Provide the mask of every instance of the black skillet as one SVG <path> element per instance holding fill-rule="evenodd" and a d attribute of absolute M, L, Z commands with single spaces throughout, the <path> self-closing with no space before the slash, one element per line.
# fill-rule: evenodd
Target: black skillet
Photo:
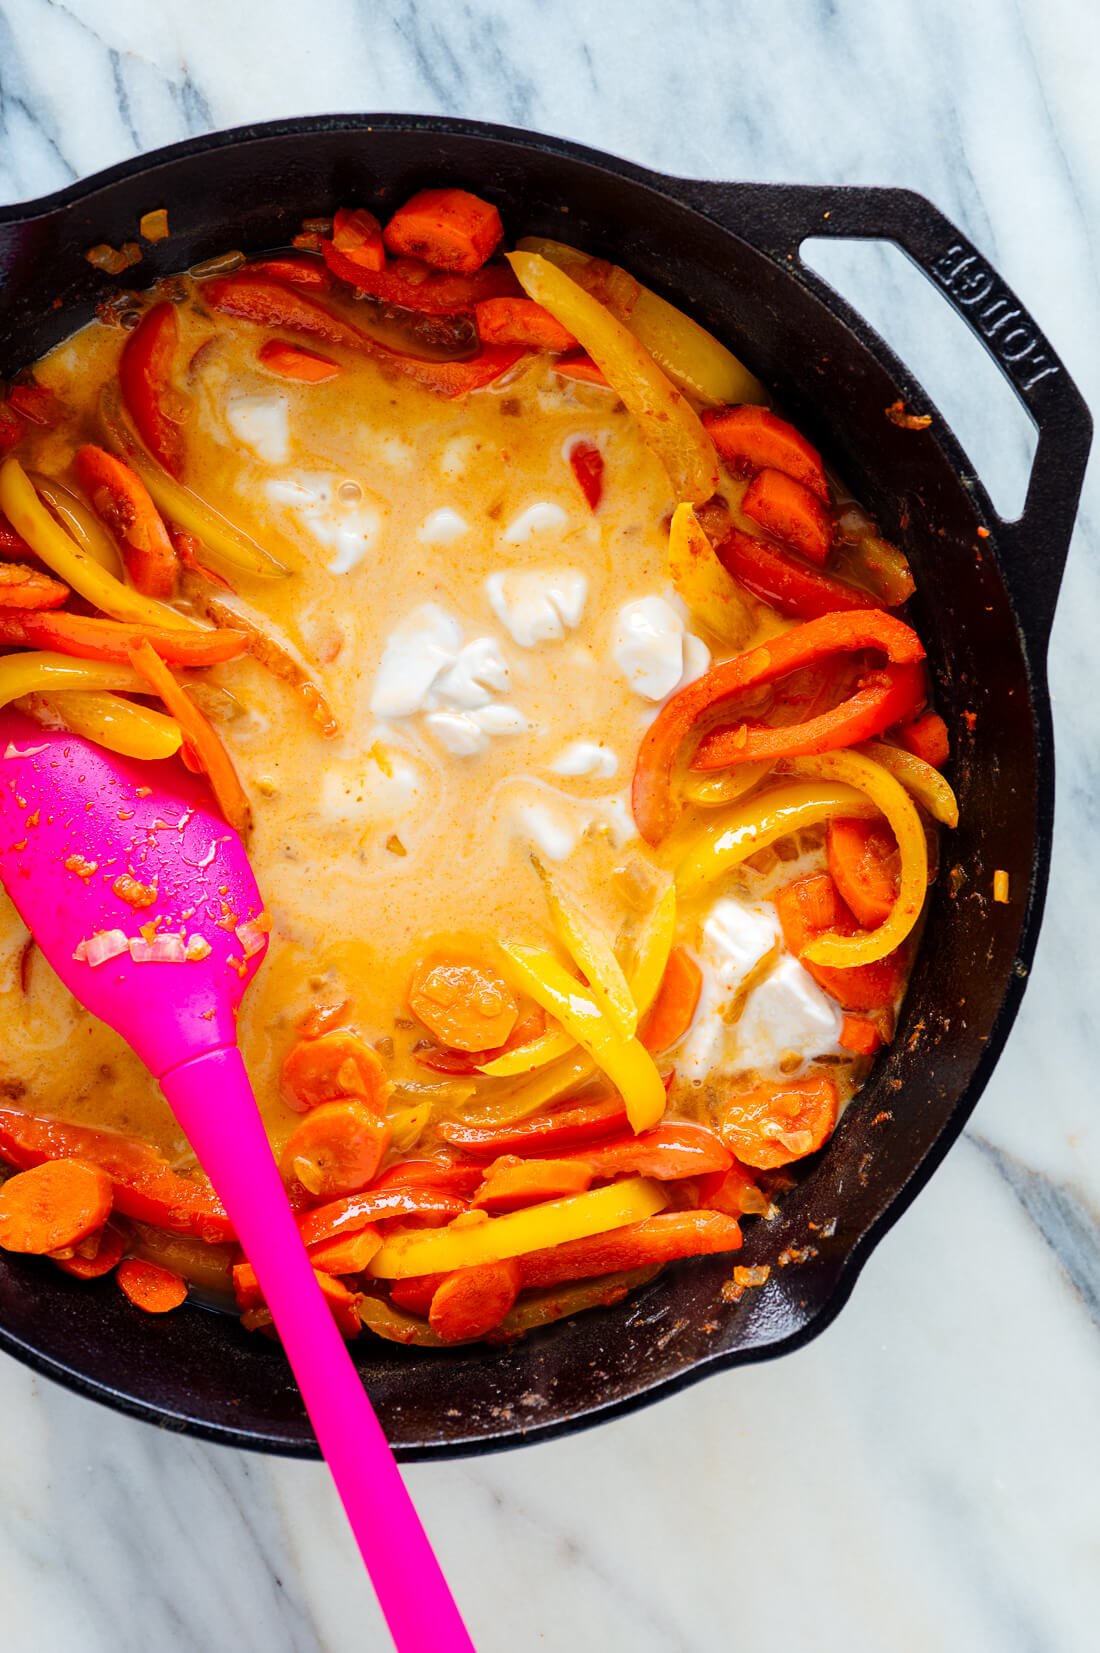
<path fill-rule="evenodd" d="M 729 1258 L 673 1266 L 628 1304 L 556 1326 L 507 1351 L 473 1348 L 426 1355 L 361 1338 L 355 1354 L 398 1456 L 418 1458 L 477 1451 L 550 1436 L 621 1412 L 717 1370 L 795 1349 L 824 1328 L 843 1305 L 871 1249 L 919 1191 L 962 1128 L 995 1064 L 1021 1000 L 1037 936 L 1051 851 L 1054 752 L 1044 658 L 1090 442 L 1091 422 L 1082 398 L 1029 314 L 963 236 L 921 197 L 903 190 L 694 182 L 665 177 L 595 151 L 505 128 L 425 117 L 339 117 L 283 122 L 214 135 L 129 162 L 41 201 L 0 211 L 0 377 L 26 365 L 88 319 L 112 284 L 83 259 L 90 244 L 133 240 L 141 213 L 167 206 L 172 234 L 121 280 L 143 283 L 234 247 L 253 252 L 287 243 L 302 219 L 350 202 L 386 212 L 423 184 L 460 183 L 498 202 L 509 236 L 544 232 L 619 261 L 717 333 L 759 374 L 909 556 L 919 580 L 914 618 L 928 647 L 940 704 L 955 735 L 954 780 L 963 814 L 937 885 L 898 1036 L 828 1146 L 787 1196 L 777 1221 L 749 1223 L 741 1263 L 775 1262 L 789 1248 L 810 1253 L 731 1306 L 721 1296 Z M 163 1426 L 246 1447 L 313 1456 L 317 1449 L 281 1351 L 226 1318 L 194 1309 L 161 1319 L 137 1314 L 111 1283 L 79 1284 L 45 1264 L 0 1257 L 0 1346 L 74 1389 Z M 992 352 L 1037 426 L 1038 446 L 1022 518 L 1001 522 L 942 417 L 923 432 L 900 429 L 884 416 L 891 403 L 930 407 L 919 385 L 865 323 L 800 261 L 799 246 L 811 234 L 883 239 L 900 245 Z M 991 902 L 994 869 L 1010 872 L 1010 902 Z"/>

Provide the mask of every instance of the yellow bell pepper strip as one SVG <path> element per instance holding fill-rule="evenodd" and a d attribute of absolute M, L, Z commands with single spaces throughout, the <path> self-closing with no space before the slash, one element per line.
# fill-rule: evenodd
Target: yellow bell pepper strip
<path fill-rule="evenodd" d="M 565 244 L 541 237 L 526 237 L 517 242 L 518 250 L 538 254 L 562 269 L 581 286 L 598 298 L 635 336 L 674 383 L 701 402 L 713 405 L 729 403 L 770 403 L 768 391 L 733 354 L 700 325 L 617 266 L 609 265 Z"/>
<path fill-rule="evenodd" d="M 900 862 L 898 893 L 887 919 L 875 929 L 847 936 L 832 930 L 808 942 L 803 957 L 811 964 L 842 968 L 872 963 L 895 951 L 914 929 L 926 898 L 928 878 L 927 844 L 923 824 L 912 801 L 900 782 L 872 759 L 856 751 L 838 751 L 791 760 L 790 772 L 827 783 L 855 788 L 886 818 L 897 840 Z"/>
<path fill-rule="evenodd" d="M 475 1222 L 463 1217 L 443 1228 L 390 1234 L 369 1264 L 367 1272 L 375 1278 L 392 1279 L 452 1271 L 482 1263 L 503 1260 L 633 1224 L 661 1212 L 668 1198 L 658 1182 L 635 1176 L 595 1190 Z"/>
<path fill-rule="evenodd" d="M 209 563 L 220 571 L 260 578 L 285 577 L 288 571 L 281 563 L 200 497 L 165 471 L 145 448 L 124 415 L 117 387 L 109 384 L 102 392 L 100 402 L 100 423 L 107 446 L 121 456 L 142 481 L 158 508 L 177 528 L 200 539 Z"/>
<path fill-rule="evenodd" d="M 690 771 L 684 780 L 683 795 L 686 801 L 699 807 L 710 808 L 722 806 L 751 791 L 772 772 L 773 764 L 765 760 L 741 765 L 729 770 L 703 773 Z"/>
<path fill-rule="evenodd" d="M 562 1034 L 568 1043 L 568 1050 L 573 1053 L 541 1067 L 534 1073 L 523 1076 L 519 1083 L 480 1093 L 476 1106 L 462 1108 L 461 1116 L 464 1123 L 476 1126 L 501 1127 L 526 1118 L 581 1085 L 595 1078 L 599 1070 L 591 1058 L 577 1048 L 575 1041 Z"/>
<path fill-rule="evenodd" d="M 116 578 L 122 580 L 124 573 L 121 556 L 113 540 L 94 513 L 73 493 L 55 480 L 35 472 L 29 472 L 28 476 L 39 496 L 82 550 Z"/>
<path fill-rule="evenodd" d="M 891 668 L 914 665 L 924 659 L 924 647 L 914 630 L 880 610 L 834 613 L 793 627 L 704 674 L 669 700 L 645 734 L 639 750 L 632 787 L 633 814 L 642 837 L 652 845 L 662 841 L 676 818 L 677 804 L 672 792 L 672 777 L 684 745 L 725 702 L 838 654 L 867 649 L 883 652 Z M 883 731 L 898 714 L 892 710 L 898 700 L 895 679 L 879 672 L 873 684 L 831 710 L 803 724 L 732 732 L 733 757 L 722 750 L 720 767 L 730 763 L 753 762 L 855 744 Z"/>
<path fill-rule="evenodd" d="M 543 883 L 554 931 L 572 960 L 583 975 L 594 1000 L 616 1029 L 629 1039 L 637 1029 L 638 1013 L 629 984 L 606 936 L 583 910 L 567 897 L 559 882 L 536 857 L 534 863 Z"/>
<path fill-rule="evenodd" d="M 690 504 L 682 502 L 674 511 L 670 527 L 667 558 L 669 578 L 696 620 L 723 642 L 742 649 L 755 628 L 752 609 L 742 589 L 723 566 Z"/>
<path fill-rule="evenodd" d="M 504 1078 L 527 1074 L 543 1068 L 563 1057 L 575 1048 L 576 1042 L 558 1026 L 551 1026 L 537 1038 L 515 1048 L 479 1067 L 478 1072 L 490 1078 Z"/>
<path fill-rule="evenodd" d="M 513 252 L 507 258 L 529 297 L 541 304 L 578 340 L 637 419 L 646 441 L 664 464 L 677 498 L 697 504 L 711 498 L 719 484 L 717 455 L 695 411 L 636 338 L 606 308 L 557 267 L 535 253 Z"/>
<path fill-rule="evenodd" d="M 49 651 L 33 651 L 0 657 L 0 707 L 37 691 L 87 690 L 100 693 L 117 691 L 143 694 L 149 692 L 140 675 L 129 666 L 106 661 L 85 661 Z"/>
<path fill-rule="evenodd" d="M 200 630 L 198 623 L 156 599 L 142 595 L 119 580 L 76 542 L 40 499 L 31 481 L 15 456 L 10 454 L 0 468 L 0 508 L 14 527 L 48 567 L 83 598 L 112 619 L 134 621 L 149 627 L 179 630 Z"/>
<path fill-rule="evenodd" d="M 635 1037 L 626 1038 L 604 1015 L 580 982 L 548 951 L 513 943 L 500 943 L 501 955 L 514 984 L 556 1018 L 563 1028 L 588 1053 L 623 1097 L 632 1128 L 637 1132 L 650 1127 L 663 1116 L 667 1100 L 664 1085 L 651 1055 Z"/>
<path fill-rule="evenodd" d="M 639 944 L 630 977 L 631 989 L 640 1017 L 649 1009 L 656 998 L 666 971 L 674 937 L 677 912 L 677 894 L 675 884 L 670 882 L 662 894 Z"/>
<path fill-rule="evenodd" d="M 53 712 L 72 733 L 84 737 L 109 750 L 139 759 L 154 760 L 171 757 L 179 750 L 182 740 L 180 728 L 174 720 L 155 710 L 109 693 L 62 691 L 39 696 L 39 702 L 49 711 Z"/>
<path fill-rule="evenodd" d="M 676 869 L 676 886 L 683 901 L 693 900 L 753 854 L 791 833 L 807 829 L 838 815 L 864 817 L 879 813 L 859 788 L 850 785 L 805 781 L 788 781 L 740 803 L 708 825 L 691 842 Z"/>
<path fill-rule="evenodd" d="M 886 742 L 870 741 L 858 749 L 862 754 L 878 763 L 899 781 L 916 801 L 936 820 L 950 828 L 958 827 L 959 809 L 953 789 L 941 773 L 916 755 Z"/>

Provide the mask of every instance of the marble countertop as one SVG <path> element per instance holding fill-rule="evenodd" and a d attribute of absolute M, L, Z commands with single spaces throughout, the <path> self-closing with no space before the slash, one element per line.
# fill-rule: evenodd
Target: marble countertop
<path fill-rule="evenodd" d="M 1095 1466 L 1100 1460 L 1100 1127 L 1094 1073 L 1100 977 L 1094 840 L 1098 801 L 1100 548 L 1095 465 L 1054 628 L 1052 676 L 1059 746 L 1058 827 L 1048 912 L 1027 998 L 1011 1042 L 967 1131 L 927 1190 L 875 1253 L 839 1321 L 798 1355 L 718 1377 L 629 1418 L 570 1439 L 484 1459 L 411 1468 L 408 1480 L 482 1653 L 600 1648 L 616 1653 L 685 1653 L 770 1642 L 831 1653 L 1092 1653 L 1100 1615 Z M 910 185 L 928 195 L 972 237 L 1037 316 L 1094 407 L 1100 406 L 1095 235 L 1100 224 L 1100 24 L 1089 0 L 788 1 L 620 0 L 540 6 L 533 0 L 266 0 L 162 6 L 143 0 L 0 0 L 0 202 L 26 199 L 147 148 L 243 121 L 330 110 L 408 110 L 470 115 L 558 133 L 682 175 Z M 0 1562 L 8 1653 L 345 1653 L 389 1645 L 324 1470 L 173 1438 L 99 1408 L 1 1359 Z M 1009 391 L 1001 385 L 976 408 L 960 385 L 956 338 L 935 308 L 926 317 L 893 262 L 876 253 L 844 263 L 844 286 L 910 358 L 1002 498 L 1019 497 L 1027 447 Z"/>

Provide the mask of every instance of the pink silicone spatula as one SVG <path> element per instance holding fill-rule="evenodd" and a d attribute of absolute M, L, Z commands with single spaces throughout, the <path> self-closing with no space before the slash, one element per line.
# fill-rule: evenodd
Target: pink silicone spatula
<path fill-rule="evenodd" d="M 205 787 L 174 763 L 132 762 L 68 734 L 47 733 L 10 709 L 0 712 L 0 879 L 49 963 L 78 1000 L 125 1039 L 155 1076 L 207 1174 L 256 1272 L 397 1647 L 401 1653 L 465 1653 L 473 1647 L 363 1386 L 316 1281 L 283 1188 L 236 1042 L 236 1011 L 266 948 L 261 899 L 243 844 L 211 807 Z M 156 892 L 150 906 L 134 906 L 135 884 Z M 152 944 L 140 931 L 158 919 Z"/>

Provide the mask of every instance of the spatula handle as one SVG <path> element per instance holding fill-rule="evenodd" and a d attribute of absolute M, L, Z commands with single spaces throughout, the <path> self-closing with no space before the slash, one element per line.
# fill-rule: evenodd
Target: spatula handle
<path fill-rule="evenodd" d="M 472 1644 L 355 1367 L 317 1283 L 286 1196 L 238 1049 L 221 1048 L 184 1062 L 160 1077 L 163 1092 L 224 1206 L 258 1278 L 399 1653 L 474 1653 Z"/>

